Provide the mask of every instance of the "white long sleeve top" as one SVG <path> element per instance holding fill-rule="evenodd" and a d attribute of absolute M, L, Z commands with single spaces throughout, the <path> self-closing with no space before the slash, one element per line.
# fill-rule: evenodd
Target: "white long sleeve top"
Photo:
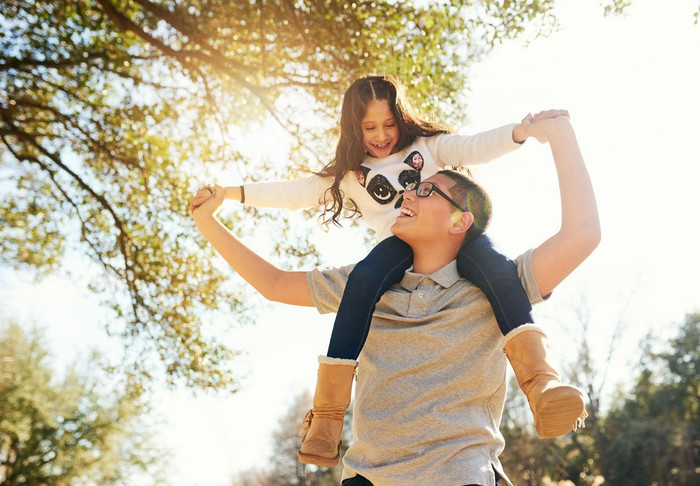
<path fill-rule="evenodd" d="M 390 229 L 398 214 L 404 190 L 409 183 L 421 181 L 430 177 L 446 166 L 465 166 L 486 163 L 519 147 L 512 139 L 514 123 L 472 135 L 442 134 L 429 137 L 418 137 L 414 143 L 400 151 L 383 158 L 366 157 L 359 170 L 347 173 L 339 185 L 345 199 L 353 200 L 368 225 L 374 229 L 380 241 L 391 235 Z M 256 207 L 281 208 L 293 210 L 313 207 L 324 204 L 331 196 L 325 192 L 333 184 L 333 178 L 315 175 L 295 180 L 261 182 L 244 184 L 245 204 Z"/>

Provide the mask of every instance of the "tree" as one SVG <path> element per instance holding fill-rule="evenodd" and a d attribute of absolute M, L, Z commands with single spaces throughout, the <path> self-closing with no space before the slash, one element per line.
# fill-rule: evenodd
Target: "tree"
<path fill-rule="evenodd" d="M 406 80 L 421 109 L 455 123 L 464 111 L 458 96 L 467 84 L 466 64 L 480 57 L 501 40 L 517 36 L 530 24 L 551 27 L 553 0 L 401 2 L 387 0 L 327 1 L 108 0 L 11 0 L 0 3 L 0 194 L 0 263 L 42 274 L 60 269 L 66 252 L 81 255 L 81 263 L 91 262 L 92 287 L 114 312 L 109 331 L 126 339 L 130 368 L 138 370 L 145 382 L 154 374 L 153 363 L 159 362 L 166 381 L 201 388 L 236 390 L 231 364 L 232 351 L 218 342 L 202 324 L 216 309 L 242 318 L 246 294 L 224 284 L 225 276 L 211 261 L 212 252 L 197 236 L 184 208 L 192 190 L 224 160 L 246 180 L 270 175 L 261 162 L 255 170 L 247 162 L 243 129 L 274 119 L 290 136 L 295 169 L 320 167 L 327 159 L 328 136 L 337 114 L 341 91 L 356 75 L 379 70 L 394 73 Z M 313 247 L 299 237 L 276 248 L 293 259 L 313 254 Z"/>
<path fill-rule="evenodd" d="M 158 467 L 163 465 L 166 454 L 155 450 L 146 418 L 150 408 L 143 395 L 132 393 L 128 382 L 100 370 L 95 356 L 82 372 L 76 364 L 69 368 L 62 380 L 54 375 L 48 363 L 48 354 L 35 332 L 27 336 L 17 324 L 9 324 L 3 329 L 0 338 L 0 483 L 8 486 L 19 485 L 58 485 L 102 484 L 106 485 L 133 484 L 134 478 L 147 472 L 153 484 L 160 484 Z"/>
<path fill-rule="evenodd" d="M 304 464 L 298 461 L 297 454 L 300 444 L 300 431 L 302 419 L 311 407 L 312 398 L 308 392 L 303 392 L 296 396 L 287 412 L 279 419 L 277 428 L 273 433 L 273 448 L 270 458 L 270 466 L 268 471 L 247 471 L 240 474 L 234 484 L 247 483 L 265 486 L 331 486 L 339 484 L 342 472 L 342 462 L 334 468 L 321 468 Z M 351 443 L 352 404 L 345 416 L 342 438 L 341 458 Z"/>
<path fill-rule="evenodd" d="M 700 467 L 700 344 L 700 314 L 688 314 L 677 337 L 670 342 L 669 351 L 653 352 L 652 339 L 648 339 L 643 349 L 642 368 L 632 393 L 611 409 L 605 421 L 607 444 L 602 459 L 606 477 L 613 485 L 655 484 L 661 486 L 697 484 L 697 472 Z"/>

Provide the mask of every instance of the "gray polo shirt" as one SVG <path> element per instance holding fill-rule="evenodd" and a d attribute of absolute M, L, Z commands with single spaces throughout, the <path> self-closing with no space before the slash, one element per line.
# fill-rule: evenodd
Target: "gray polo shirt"
<path fill-rule="evenodd" d="M 343 479 L 360 474 L 377 486 L 425 485 L 438 486 L 456 486 L 468 484 L 495 485 L 495 471 L 505 478 L 498 456 L 504 448 L 504 440 L 499 430 L 506 389 L 506 357 L 502 350 L 504 340 L 487 299 L 477 287 L 460 277 L 455 260 L 428 277 L 407 271 L 402 280 L 387 291 L 377 304 L 369 334 L 359 359 L 353 418 L 353 443 L 344 457 Z M 324 271 L 314 270 L 307 275 L 307 282 L 314 302 L 320 313 L 336 312 L 352 265 Z M 533 275 L 530 250 L 515 260 L 521 280 L 533 304 L 542 300 Z"/>

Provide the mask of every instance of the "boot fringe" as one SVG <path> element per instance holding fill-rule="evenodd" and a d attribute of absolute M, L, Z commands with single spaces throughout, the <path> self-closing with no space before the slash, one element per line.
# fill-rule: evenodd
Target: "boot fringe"
<path fill-rule="evenodd" d="M 322 355 L 318 355 L 318 361 L 320 364 L 335 365 L 358 366 L 358 361 L 350 359 L 334 358 Z"/>
<path fill-rule="evenodd" d="M 577 431 L 580 427 L 581 429 L 585 428 L 585 420 L 588 416 L 588 412 L 584 409 L 582 414 L 578 417 L 573 427 L 573 431 Z"/>
<path fill-rule="evenodd" d="M 309 410 L 303 420 L 301 429 L 299 433 L 302 438 L 302 442 L 305 439 L 308 432 L 315 417 L 343 421 L 345 413 L 347 409 L 344 407 L 320 407 L 318 408 L 313 408 Z"/>
<path fill-rule="evenodd" d="M 503 341 L 502 352 L 506 353 L 505 348 L 508 342 L 522 333 L 530 331 L 535 331 L 541 334 L 546 337 L 547 336 L 543 329 L 539 326 L 535 324 L 524 324 L 512 330 L 507 334 L 503 337 Z"/>

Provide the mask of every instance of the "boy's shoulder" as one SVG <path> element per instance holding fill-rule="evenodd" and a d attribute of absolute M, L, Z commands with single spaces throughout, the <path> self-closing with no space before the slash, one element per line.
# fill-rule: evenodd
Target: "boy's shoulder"
<path fill-rule="evenodd" d="M 316 268 L 306 273 L 306 279 L 310 294 L 315 306 L 320 313 L 324 313 L 337 312 L 349 276 L 356 264 L 351 264 L 345 266 L 322 269 Z"/>

